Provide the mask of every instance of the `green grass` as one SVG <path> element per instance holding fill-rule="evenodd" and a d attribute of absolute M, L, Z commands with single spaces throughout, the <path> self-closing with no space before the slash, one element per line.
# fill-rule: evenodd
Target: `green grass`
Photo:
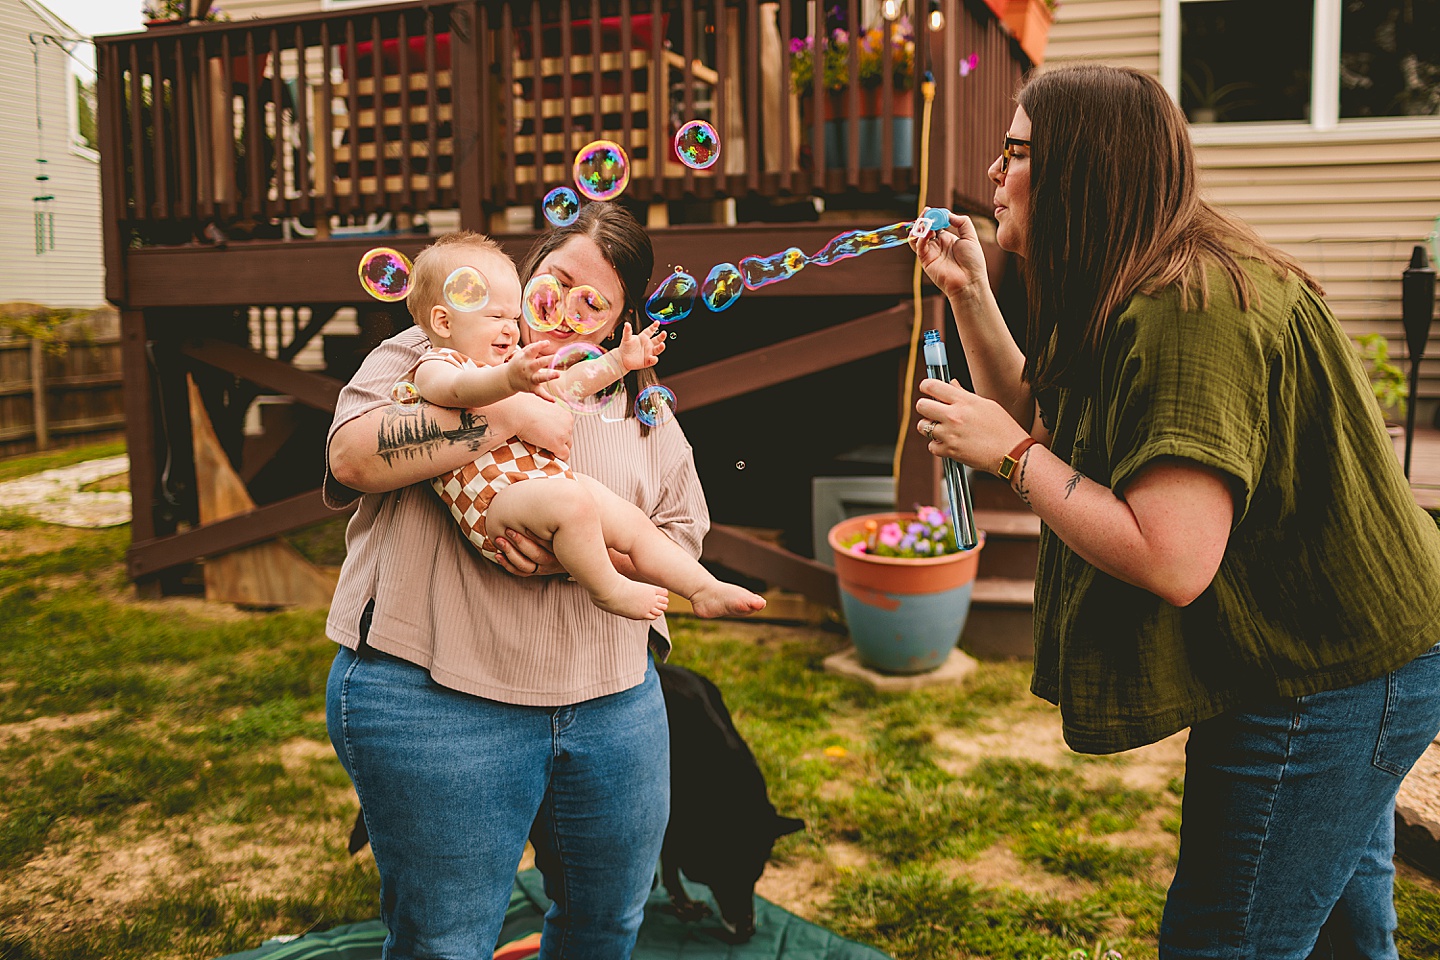
<path fill-rule="evenodd" d="M 136 603 L 122 572 L 127 530 L 64 531 L 0 513 L 0 771 L 0 960 L 205 958 L 250 948 L 270 936 L 328 928 L 378 915 L 378 881 L 372 862 L 343 850 L 355 808 L 347 779 L 330 749 L 324 727 L 324 683 L 333 652 L 319 612 L 246 613 L 189 602 Z M 1182 782 L 1176 777 L 1148 792 L 1125 785 L 1126 760 L 1082 758 L 1056 751 L 960 751 L 972 738 L 1057 722 L 1053 709 L 1031 697 L 1024 664 L 983 664 L 964 687 L 890 695 L 824 672 L 820 662 L 846 642 L 833 632 L 677 620 L 675 661 L 713 678 L 761 765 L 781 813 L 805 817 L 808 829 L 779 841 L 772 871 L 809 877 L 808 895 L 785 906 L 905 960 L 937 957 L 1060 958 L 1118 950 L 1127 960 L 1152 957 L 1176 844 Z M 1401 957 L 1434 957 L 1440 948 L 1440 887 L 1404 871 L 1396 886 Z M 333 549 L 334 527 L 310 534 L 317 551 Z"/>
<path fill-rule="evenodd" d="M 0 460 L 0 482 L 6 481 L 51 469 L 69 466 L 89 460 L 120 456 L 126 452 L 126 445 L 122 440 L 108 443 L 88 445 Z"/>

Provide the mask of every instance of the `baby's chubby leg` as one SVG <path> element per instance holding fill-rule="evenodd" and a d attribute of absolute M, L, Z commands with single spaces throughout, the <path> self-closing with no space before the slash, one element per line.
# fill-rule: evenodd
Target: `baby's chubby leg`
<path fill-rule="evenodd" d="M 636 620 L 652 620 L 662 615 L 668 603 L 668 594 L 662 589 L 626 578 L 615 570 L 606 547 L 599 511 L 589 490 L 574 479 L 558 477 L 526 480 L 501 489 L 492 500 L 486 515 L 487 531 L 516 530 L 533 539 L 550 542 L 556 557 L 571 575 L 590 594 L 593 602 L 603 610 Z"/>
<path fill-rule="evenodd" d="M 598 481 L 583 475 L 577 475 L 576 480 L 587 488 L 597 506 L 606 546 L 629 556 L 640 578 L 665 587 L 688 599 L 699 617 L 740 616 L 756 612 L 765 606 L 765 599 L 744 588 L 718 580 L 687 552 L 657 528 L 642 510 L 617 495 Z"/>

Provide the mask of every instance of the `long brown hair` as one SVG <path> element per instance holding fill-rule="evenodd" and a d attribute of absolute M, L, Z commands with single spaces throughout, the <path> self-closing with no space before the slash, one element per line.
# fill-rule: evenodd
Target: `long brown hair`
<path fill-rule="evenodd" d="M 576 220 L 568 226 L 551 229 L 540 237 L 522 261 L 519 270 L 522 286 L 528 283 L 540 263 L 550 254 L 577 236 L 586 236 L 593 240 L 606 260 L 615 270 L 620 280 L 625 300 L 624 308 L 615 322 L 616 327 L 629 320 L 635 333 L 640 332 L 647 289 L 654 264 L 653 245 L 645 229 L 625 208 L 611 202 L 591 202 L 583 206 Z M 628 416 L 634 416 L 634 401 L 641 390 L 658 382 L 653 367 L 625 374 L 625 385 L 630 402 Z M 642 424 L 642 433 L 648 433 L 648 427 Z"/>
<path fill-rule="evenodd" d="M 1255 291 L 1239 260 L 1252 258 L 1267 264 L 1281 276 L 1294 273 L 1318 292 L 1320 286 L 1297 262 L 1262 240 L 1249 226 L 1213 206 L 1199 196 L 1196 163 L 1185 116 L 1156 79 L 1137 70 L 1079 63 L 1033 75 L 1016 98 L 1031 120 L 1030 203 L 1025 272 L 1028 308 L 1024 377 L 1035 389 L 1078 384 L 1083 372 L 1094 369 L 1106 327 L 1136 292 L 1150 294 L 1177 285 L 1187 310 L 1208 303 L 1206 269 L 1213 264 L 1224 272 L 1242 309 L 1248 310 Z"/>

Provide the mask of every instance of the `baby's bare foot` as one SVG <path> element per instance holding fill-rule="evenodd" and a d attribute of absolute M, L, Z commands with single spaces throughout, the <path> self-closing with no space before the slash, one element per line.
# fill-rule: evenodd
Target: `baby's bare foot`
<path fill-rule="evenodd" d="M 592 602 L 602 610 L 635 620 L 655 620 L 664 613 L 668 605 L 669 590 L 621 577 L 614 588 L 603 594 L 591 593 Z"/>
<path fill-rule="evenodd" d="M 766 602 L 764 598 L 737 585 L 717 581 L 711 585 L 700 589 L 690 600 L 696 615 L 703 618 L 712 618 L 726 616 L 745 616 L 765 608 Z"/>

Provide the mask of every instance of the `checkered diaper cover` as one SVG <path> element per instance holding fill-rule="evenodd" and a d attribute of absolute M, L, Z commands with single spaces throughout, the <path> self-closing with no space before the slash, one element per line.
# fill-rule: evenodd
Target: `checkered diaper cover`
<path fill-rule="evenodd" d="M 458 523 L 467 539 L 489 560 L 499 563 L 499 555 L 486 533 L 485 520 L 489 505 L 498 492 L 511 484 L 525 480 L 560 477 L 575 479 L 568 464 L 545 449 L 513 436 L 501 446 L 480 456 L 476 461 L 431 479 L 431 483 Z M 443 360 L 458 366 L 475 365 L 473 360 L 449 348 L 431 349 L 411 370 L 406 379 L 413 380 L 415 370 L 426 361 Z"/>
<path fill-rule="evenodd" d="M 553 456 L 549 451 L 512 436 L 505 444 L 483 455 L 473 462 L 432 479 L 431 483 L 458 523 L 466 537 L 487 559 L 498 563 L 498 554 L 486 531 L 485 520 L 489 505 L 498 492 L 511 484 L 525 480 L 561 477 L 574 479 L 574 475 L 566 462 Z"/>

